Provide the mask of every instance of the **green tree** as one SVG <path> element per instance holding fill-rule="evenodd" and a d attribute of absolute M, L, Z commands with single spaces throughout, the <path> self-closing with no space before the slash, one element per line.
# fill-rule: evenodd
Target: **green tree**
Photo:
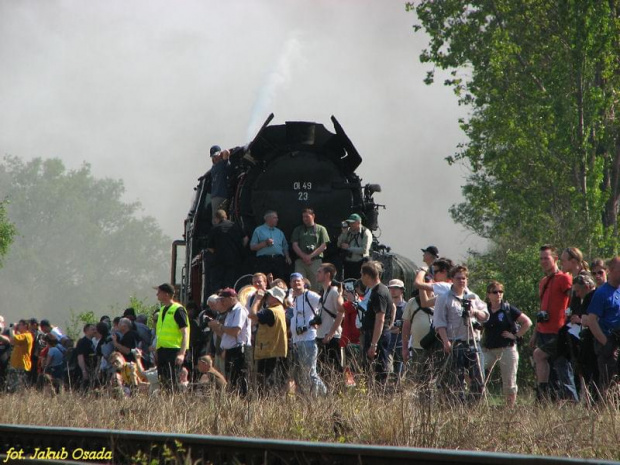
<path fill-rule="evenodd" d="M 93 178 L 88 163 L 75 170 L 67 170 L 59 159 L 35 159 L 27 163 L 15 157 L 6 157 L 0 165 L 0 196 L 10 200 L 6 211 L 19 232 L 0 272 L 0 293 L 3 297 L 3 311 L 15 317 L 32 315 L 49 318 L 61 324 L 68 318 L 70 309 L 78 313 L 90 311 L 105 312 L 129 301 L 131 296 L 154 298 L 152 286 L 166 279 L 169 267 L 169 239 L 165 237 L 152 217 L 139 217 L 140 203 L 126 203 L 121 200 L 124 190 L 123 181 Z"/>
<path fill-rule="evenodd" d="M 0 265 L 2 265 L 2 259 L 4 255 L 8 252 L 9 246 L 12 242 L 16 232 L 14 225 L 8 220 L 5 206 L 6 202 L 0 202 Z"/>
<path fill-rule="evenodd" d="M 618 246 L 618 213 L 620 198 L 620 127 L 618 123 L 620 78 L 620 0 L 525 0 L 517 2 L 510 0 L 424 0 L 407 6 L 416 12 L 420 22 L 415 28 L 430 35 L 429 47 L 421 54 L 421 60 L 451 73 L 445 84 L 453 88 L 461 104 L 471 107 L 470 116 L 460 122 L 468 140 L 454 156 L 447 158 L 450 163 L 461 162 L 470 170 L 463 191 L 465 201 L 451 208 L 453 218 L 478 234 L 503 247 L 520 247 L 547 242 L 580 246 L 588 255 L 616 253 Z M 433 82 L 434 72 L 429 71 L 427 82 Z"/>

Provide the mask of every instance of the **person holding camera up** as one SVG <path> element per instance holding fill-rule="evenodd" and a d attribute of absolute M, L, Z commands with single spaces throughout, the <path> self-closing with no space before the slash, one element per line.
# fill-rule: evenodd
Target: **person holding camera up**
<path fill-rule="evenodd" d="M 362 218 L 357 214 L 352 214 L 342 225 L 342 231 L 336 243 L 344 256 L 343 265 L 343 271 L 344 279 L 352 278 L 357 279 L 360 277 L 360 267 L 364 261 L 369 259 L 370 253 L 370 249 L 372 242 L 372 232 L 361 224 Z"/>
<path fill-rule="evenodd" d="M 317 322 L 318 311 L 320 304 L 320 297 L 317 293 L 305 289 L 303 276 L 296 272 L 291 275 L 290 282 L 292 293 L 292 305 L 293 313 L 290 324 L 295 364 L 295 377 L 296 383 L 302 393 L 316 396 L 327 394 L 327 388 L 317 372 L 317 359 L 318 351 L 316 341 L 317 328 L 320 324 L 320 317 Z"/>
<path fill-rule="evenodd" d="M 539 283 L 540 310 L 535 317 L 537 321 L 535 330 L 530 340 L 530 346 L 534 349 L 533 356 L 538 387 L 537 396 L 539 400 L 548 399 L 552 391 L 549 383 L 551 368 L 550 362 L 555 360 L 557 353 L 558 333 L 565 323 L 566 308 L 568 308 L 572 291 L 572 275 L 559 270 L 557 265 L 558 255 L 556 248 L 550 245 L 543 245 L 540 249 L 540 264 L 545 275 Z M 571 366 L 567 363 L 555 370 L 561 384 L 563 393 L 577 395 Z"/>
<path fill-rule="evenodd" d="M 288 349 L 287 328 L 284 306 L 287 291 L 275 286 L 264 291 L 258 289 L 256 293 L 264 303 L 256 299 L 255 304 L 250 307 L 249 314 L 249 319 L 258 324 L 254 346 L 254 358 L 257 362 L 257 370 L 260 393 L 265 394 L 282 392 L 285 385 L 285 363 Z"/>
<path fill-rule="evenodd" d="M 479 398 L 484 390 L 483 372 L 478 347 L 478 340 L 476 327 L 490 319 L 487 306 L 476 294 L 469 292 L 467 287 L 468 281 L 468 268 L 462 265 L 453 267 L 450 271 L 449 276 L 452 280 L 452 285 L 449 292 L 439 295 L 436 299 L 433 324 L 442 341 L 444 353 L 452 355 L 452 365 L 453 372 L 449 374 L 450 383 L 456 387 L 459 401 L 465 401 L 465 375 L 467 372 L 469 379 L 469 394 L 474 398 Z"/>
<path fill-rule="evenodd" d="M 310 280 L 312 290 L 317 291 L 317 273 L 322 263 L 323 253 L 330 241 L 327 229 L 323 226 L 315 223 L 315 211 L 311 208 L 306 208 L 302 210 L 302 220 L 303 224 L 298 226 L 294 229 L 291 237 L 292 247 L 298 257 L 295 261 L 295 272 L 301 273 L 305 277 Z"/>

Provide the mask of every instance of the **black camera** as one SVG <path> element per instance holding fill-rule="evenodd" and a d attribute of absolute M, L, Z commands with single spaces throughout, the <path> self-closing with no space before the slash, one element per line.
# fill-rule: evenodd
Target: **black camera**
<path fill-rule="evenodd" d="M 462 317 L 464 318 L 468 318 L 471 316 L 472 304 L 471 300 L 467 299 L 463 299 L 461 302 L 462 308 Z"/>
<path fill-rule="evenodd" d="M 547 311 L 546 310 L 542 310 L 536 313 L 536 320 L 538 323 L 542 323 L 550 321 L 549 320 L 549 315 Z"/>
<path fill-rule="evenodd" d="M 314 244 L 310 244 L 305 247 L 306 251 L 306 253 L 310 254 L 311 253 L 315 250 L 316 246 Z"/>
<path fill-rule="evenodd" d="M 296 327 L 296 333 L 298 336 L 303 334 L 304 333 L 308 330 L 308 327 L 304 326 L 300 327 Z"/>
<path fill-rule="evenodd" d="M 397 328 L 402 328 L 403 324 L 403 320 L 395 320 L 393 326 Z"/>
<path fill-rule="evenodd" d="M 322 324 L 322 319 L 320 315 L 316 315 L 309 321 L 309 325 L 313 326 L 316 325 L 318 325 L 317 326 Z"/>

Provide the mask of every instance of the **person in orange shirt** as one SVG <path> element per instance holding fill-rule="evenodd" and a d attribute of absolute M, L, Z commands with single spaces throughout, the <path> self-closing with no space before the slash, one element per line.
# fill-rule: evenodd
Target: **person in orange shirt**
<path fill-rule="evenodd" d="M 33 347 L 34 339 L 32 334 L 29 330 L 28 321 L 21 319 L 14 327 L 10 328 L 10 342 L 13 348 L 10 360 L 10 365 L 8 385 L 8 390 L 14 392 L 25 386 L 27 373 L 32 369 L 31 355 Z"/>

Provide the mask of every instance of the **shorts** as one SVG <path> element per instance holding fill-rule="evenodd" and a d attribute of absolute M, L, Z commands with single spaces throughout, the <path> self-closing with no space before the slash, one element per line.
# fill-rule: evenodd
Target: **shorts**
<path fill-rule="evenodd" d="M 536 347 L 546 353 L 551 360 L 557 356 L 558 336 L 557 334 L 553 334 L 537 333 L 536 338 Z"/>

